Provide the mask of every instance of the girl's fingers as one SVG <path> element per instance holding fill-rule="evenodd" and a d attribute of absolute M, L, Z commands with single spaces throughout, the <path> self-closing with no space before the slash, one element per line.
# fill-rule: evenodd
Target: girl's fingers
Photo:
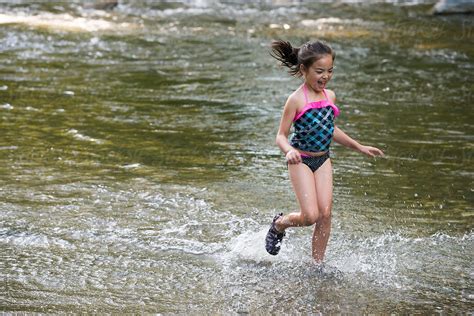
<path fill-rule="evenodd" d="M 384 154 L 380 149 L 376 148 L 372 148 L 371 152 L 372 156 L 372 157 L 379 156 L 384 156 Z"/>
<path fill-rule="evenodd" d="M 383 152 L 379 149 L 378 148 L 374 148 L 374 154 L 378 156 L 383 156 Z"/>
<path fill-rule="evenodd" d="M 293 157 L 293 155 L 288 158 L 288 162 L 291 164 L 297 164 L 301 162 L 301 158 L 300 156 L 295 154 Z"/>

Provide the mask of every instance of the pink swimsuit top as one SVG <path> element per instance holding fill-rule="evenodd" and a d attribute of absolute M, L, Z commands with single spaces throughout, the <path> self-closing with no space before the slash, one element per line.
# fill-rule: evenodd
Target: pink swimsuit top
<path fill-rule="evenodd" d="M 305 105 L 301 111 L 296 114 L 294 120 L 293 118 L 293 122 L 294 122 L 300 118 L 305 112 L 311 109 L 315 109 L 322 108 L 328 106 L 332 107 L 334 112 L 334 115 L 337 117 L 340 113 L 340 111 L 335 104 L 332 103 L 329 99 L 326 92 L 326 89 L 323 90 L 323 93 L 326 99 L 324 100 L 317 101 L 311 102 L 308 101 L 308 90 L 306 84 L 302 85 L 305 98 Z"/>
<path fill-rule="evenodd" d="M 338 116 L 340 112 L 336 105 L 333 104 L 329 99 L 325 90 L 323 92 L 326 98 L 325 100 L 310 102 L 308 100 L 308 93 L 306 84 L 303 84 L 303 90 L 306 103 L 302 110 L 296 114 L 293 120 L 294 133 L 292 135 L 290 139 L 290 145 L 303 151 L 312 152 L 317 152 L 328 151 L 334 132 L 334 118 Z"/>

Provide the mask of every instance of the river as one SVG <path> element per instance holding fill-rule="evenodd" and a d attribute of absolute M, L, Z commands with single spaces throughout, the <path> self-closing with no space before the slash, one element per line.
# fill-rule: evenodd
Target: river
<path fill-rule="evenodd" d="M 474 312 L 473 160 L 473 78 L 474 60 L 472 15 L 434 17 L 428 14 L 433 1 L 341 2 L 279 1 L 187 1 L 180 3 L 153 1 L 123 1 L 114 11 L 98 11 L 78 3 L 14 1 L 0 5 L 0 283 L 0 312 L 80 313 L 241 314 L 353 313 L 360 314 L 461 314 Z M 265 252 L 263 240 L 273 214 L 297 208 L 283 158 L 274 142 L 285 98 L 301 83 L 287 75 L 268 54 L 271 39 L 287 39 L 296 45 L 318 38 L 328 41 L 337 52 L 335 75 L 329 87 L 336 92 L 341 114 L 336 123 L 348 134 L 366 144 L 377 145 L 386 152 L 386 158 L 369 159 L 340 146 L 333 145 L 334 187 L 333 227 L 326 258 L 327 272 L 320 274 L 314 269 L 310 254 L 311 228 L 289 229 L 280 254 L 274 258 Z"/>

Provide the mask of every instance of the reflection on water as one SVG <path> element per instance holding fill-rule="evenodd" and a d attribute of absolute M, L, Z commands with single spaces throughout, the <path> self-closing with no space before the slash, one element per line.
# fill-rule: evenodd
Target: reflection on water
<path fill-rule="evenodd" d="M 390 312 L 463 313 L 472 311 L 473 196 L 472 129 L 472 22 L 468 16 L 436 17 L 425 15 L 431 4 L 419 1 L 391 4 L 345 1 L 334 4 L 290 1 L 239 2 L 190 1 L 183 4 L 155 2 L 121 3 L 114 11 L 100 11 L 73 3 L 4 4 L 0 9 L 0 57 L 3 66 L 0 72 L 0 182 L 0 243 L 2 266 L 2 311 L 73 312 L 244 313 Z M 300 83 L 278 68 L 268 55 L 268 45 L 273 38 L 285 38 L 296 44 L 317 37 L 328 40 L 337 51 L 336 74 L 330 88 L 335 89 L 342 112 L 338 124 L 351 135 L 367 143 L 381 145 L 388 157 L 373 161 L 334 145 L 335 196 L 333 232 L 323 273 L 310 263 L 310 229 L 290 230 L 279 257 L 268 256 L 263 247 L 263 237 L 273 213 L 296 208 L 282 157 L 273 142 L 285 97 Z"/>

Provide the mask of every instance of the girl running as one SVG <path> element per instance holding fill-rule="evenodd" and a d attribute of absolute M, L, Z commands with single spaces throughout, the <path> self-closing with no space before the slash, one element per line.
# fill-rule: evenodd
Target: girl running
<path fill-rule="evenodd" d="M 339 114 L 339 108 L 335 105 L 336 97 L 333 91 L 325 89 L 333 74 L 333 65 L 336 55 L 333 49 L 322 41 L 309 42 L 298 48 L 293 47 L 289 42 L 281 41 L 274 41 L 272 45 L 271 55 L 283 65 L 289 68 L 289 73 L 294 76 L 304 78 L 303 84 L 289 96 L 284 107 L 278 133 L 276 137 L 276 143 L 285 155 L 290 178 L 300 209 L 299 211 L 285 215 L 281 213 L 275 216 L 266 237 L 266 251 L 272 255 L 278 254 L 286 229 L 290 227 L 315 225 L 312 237 L 312 256 L 315 262 L 320 264 L 323 260 L 331 229 L 331 215 L 333 188 L 331 159 L 329 154 L 329 150 L 332 140 L 342 145 L 357 151 L 370 157 L 382 156 L 383 152 L 377 148 L 360 144 L 346 134 L 334 124 L 334 120 Z M 290 129 L 293 124 L 294 132 L 288 139 Z"/>

